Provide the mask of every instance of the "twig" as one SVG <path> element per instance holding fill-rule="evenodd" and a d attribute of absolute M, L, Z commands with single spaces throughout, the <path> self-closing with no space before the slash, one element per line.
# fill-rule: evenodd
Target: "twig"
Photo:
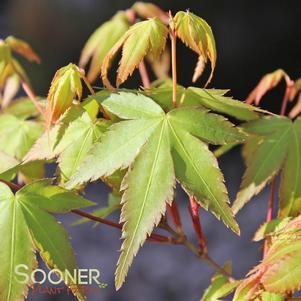
<path fill-rule="evenodd" d="M 18 70 L 15 66 L 16 65 L 12 64 L 14 71 L 18 76 L 21 82 L 22 87 L 24 91 L 30 99 L 34 104 L 36 108 L 45 119 L 46 119 L 45 111 L 43 109 L 39 103 L 35 94 L 31 88 L 29 84 L 22 74 Z"/>
<path fill-rule="evenodd" d="M 202 230 L 200 221 L 199 212 L 199 206 L 196 202 L 194 198 L 195 197 L 189 197 L 190 202 L 189 211 L 194 229 L 196 234 L 198 238 L 199 247 L 202 253 L 207 253 L 208 250 L 207 249 L 206 240 Z"/>
<path fill-rule="evenodd" d="M 78 215 L 97 222 L 103 224 L 116 228 L 121 230 L 123 226 L 124 225 L 120 224 L 101 218 L 85 212 L 77 209 L 73 209 L 75 210 L 71 210 L 71 212 Z M 150 240 L 155 242 L 168 243 L 176 243 L 176 241 L 172 238 L 153 233 L 147 238 Z"/>
<path fill-rule="evenodd" d="M 179 210 L 175 200 L 174 200 L 171 205 L 168 205 L 167 208 L 170 215 L 172 219 L 175 226 L 176 226 L 176 230 L 178 233 L 183 235 L 184 233 L 181 219 Z"/>
<path fill-rule="evenodd" d="M 289 85 L 287 85 L 283 99 L 281 108 L 280 115 L 283 116 L 285 115 L 287 106 L 289 99 L 292 87 L 293 87 L 293 82 Z"/>
<path fill-rule="evenodd" d="M 13 184 L 15 183 L 10 182 L 0 179 L 0 183 L 1 182 L 5 184 L 11 188 L 11 189 L 16 190 L 18 190 L 23 187 L 17 184 Z"/>
<path fill-rule="evenodd" d="M 139 65 L 139 71 L 140 75 L 143 85 L 143 87 L 149 89 L 151 86 L 149 77 L 144 60 L 143 59 Z"/>
<path fill-rule="evenodd" d="M 275 177 L 270 184 L 270 189 L 268 203 L 268 208 L 266 218 L 266 222 L 270 222 L 272 220 L 273 216 L 274 201 L 275 191 Z M 265 257 L 268 251 L 269 240 L 267 237 L 264 242 L 263 258 L 264 257 Z"/>
<path fill-rule="evenodd" d="M 200 250 L 193 244 L 188 240 L 186 236 L 181 236 L 167 224 L 165 224 L 162 228 L 171 234 L 174 238 L 178 239 L 178 243 L 183 245 L 188 249 L 201 260 L 206 262 L 209 265 L 215 270 L 220 273 L 226 277 L 227 277 L 230 282 L 234 281 L 234 278 L 222 267 L 211 258 L 208 254 L 200 252 Z"/>
<path fill-rule="evenodd" d="M 171 50 L 172 68 L 172 81 L 173 85 L 172 98 L 173 107 L 175 108 L 177 105 L 177 73 L 176 54 L 176 34 L 177 33 L 173 32 L 170 34 L 171 42 Z"/>

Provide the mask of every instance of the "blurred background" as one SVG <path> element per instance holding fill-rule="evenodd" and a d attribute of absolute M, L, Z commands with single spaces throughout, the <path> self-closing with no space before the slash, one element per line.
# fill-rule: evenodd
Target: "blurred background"
<path fill-rule="evenodd" d="M 169 1 L 152 1 L 165 10 L 169 9 L 174 13 L 178 10 L 188 9 L 204 18 L 212 27 L 217 44 L 218 58 L 216 71 L 211 87 L 231 89 L 231 94 L 237 99 L 244 99 L 263 74 L 282 67 L 294 79 L 301 76 L 301 41 L 300 37 L 301 19 L 301 2 L 296 0 L 284 1 L 269 0 L 263 1 L 220 0 L 186 1 L 177 0 Z M 161 301 L 165 300 L 182 301 L 190 301 L 199 300 L 204 290 L 208 285 L 213 271 L 180 246 L 169 246 L 146 243 L 139 253 L 129 273 L 126 284 L 117 293 L 114 288 L 114 271 L 120 245 L 120 232 L 103 225 L 92 229 L 90 224 L 74 227 L 69 224 L 77 218 L 70 215 L 61 218 L 70 233 L 80 266 L 84 268 L 99 268 L 101 272 L 101 280 L 109 285 L 99 293 L 89 295 L 87 300 L 117 301 L 126 300 Z M 72 62 L 77 63 L 83 46 L 90 34 L 103 22 L 110 18 L 116 11 L 130 7 L 135 1 L 71 0 L 0 0 L 0 34 L 2 39 L 10 34 L 29 42 L 42 58 L 42 65 L 24 63 L 37 94 L 43 95 L 47 93 L 52 77 L 58 68 Z M 221 264 L 232 259 L 235 278 L 243 277 L 261 258 L 261 244 L 251 242 L 252 236 L 257 228 L 265 219 L 268 193 L 266 189 L 238 214 L 238 219 L 242 232 L 241 237 L 237 237 L 228 230 L 209 213 L 201 212 L 202 223 L 207 239 L 209 250 L 213 258 Z M 243 170 L 243 166 L 239 149 L 235 149 L 219 160 L 225 176 L 231 200 L 235 197 Z M 184 85 L 189 85 L 197 58 L 194 54 L 179 43 L 178 58 L 179 82 Z M 278 113 L 284 89 L 284 84 L 265 97 L 262 106 Z M 86 197 L 105 206 L 108 190 L 100 183 L 90 185 Z M 179 190 L 178 197 L 185 224 L 185 228 L 190 237 L 195 238 L 188 218 L 187 201 L 183 193 Z M 34 296 L 31 293 L 28 300 L 75 300 L 72 296 L 61 295 L 49 296 L 42 294 Z M 140 82 L 138 76 L 129 82 L 130 86 L 139 86 Z M 202 85 L 202 80 L 197 84 Z"/>

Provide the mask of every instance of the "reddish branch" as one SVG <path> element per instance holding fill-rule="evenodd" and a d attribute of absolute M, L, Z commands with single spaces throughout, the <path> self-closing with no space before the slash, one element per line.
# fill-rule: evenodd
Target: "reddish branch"
<path fill-rule="evenodd" d="M 11 182 L 10 182 L 0 179 L 0 183 L 1 182 L 5 184 L 11 188 L 11 189 L 16 190 L 20 190 L 18 189 L 22 188 L 22 186 L 15 184 Z"/>
<path fill-rule="evenodd" d="M 266 218 L 266 222 L 270 222 L 273 218 L 274 199 L 275 193 L 275 179 L 273 179 L 271 183 L 270 188 L 268 204 L 268 208 Z M 266 238 L 264 244 L 263 258 L 264 257 L 265 257 L 268 251 L 269 240 L 270 239 Z"/>
<path fill-rule="evenodd" d="M 36 96 L 32 89 L 31 88 L 27 80 L 23 75 L 23 74 L 19 72 L 18 67 L 17 69 L 13 63 L 14 72 L 18 75 L 18 76 L 21 82 L 23 90 L 27 95 L 31 101 L 32 101 L 36 108 L 44 118 L 46 118 L 45 113 L 45 112 L 38 101 Z"/>
<path fill-rule="evenodd" d="M 174 200 L 171 205 L 168 205 L 167 208 L 170 215 L 178 233 L 183 233 L 183 229 L 181 219 L 179 210 L 175 200 Z"/>
<path fill-rule="evenodd" d="M 104 219 L 82 211 L 77 209 L 73 210 L 72 211 L 73 213 L 93 221 L 110 226 L 121 230 L 123 225 Z M 150 241 L 164 243 L 177 243 L 173 238 L 164 236 L 157 234 L 151 234 L 148 238 Z"/>
<path fill-rule="evenodd" d="M 176 34 L 177 33 L 173 32 L 170 34 L 171 42 L 171 49 L 172 71 L 172 76 L 173 90 L 172 97 L 173 107 L 176 107 L 177 105 L 177 73 L 176 54 Z"/>
<path fill-rule="evenodd" d="M 189 211 L 191 218 L 194 230 L 197 236 L 200 250 L 203 253 L 207 253 L 207 249 L 206 240 L 203 232 L 201 226 L 199 214 L 198 208 L 199 210 L 199 206 L 196 202 L 194 198 L 195 197 L 190 197 L 190 202 Z"/>
<path fill-rule="evenodd" d="M 139 65 L 139 69 L 140 75 L 143 85 L 143 87 L 149 89 L 151 86 L 149 77 L 144 60 L 143 59 Z"/>

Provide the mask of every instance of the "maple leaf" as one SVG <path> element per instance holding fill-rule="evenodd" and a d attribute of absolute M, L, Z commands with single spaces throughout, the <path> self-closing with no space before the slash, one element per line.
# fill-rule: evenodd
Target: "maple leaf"
<path fill-rule="evenodd" d="M 101 177 L 110 175 L 117 170 L 130 167 L 122 182 L 121 189 L 123 191 L 121 221 L 124 222 L 122 250 L 116 273 L 116 288 L 121 286 L 131 263 L 139 248 L 153 229 L 159 222 L 166 209 L 166 203 L 172 203 L 176 178 L 189 195 L 194 196 L 199 204 L 206 209 L 210 210 L 235 232 L 239 234 L 239 229 L 227 204 L 228 200 L 227 192 L 223 182 L 223 176 L 218 167 L 217 160 L 209 150 L 206 143 L 221 144 L 244 140 L 244 134 L 222 117 L 196 107 L 186 107 L 173 110 L 166 114 L 153 100 L 140 94 L 120 92 L 120 94 L 113 94 L 102 103 L 104 108 L 124 120 L 111 126 L 92 150 L 73 178 L 68 182 L 66 187 L 71 188 L 90 180 L 94 181 Z"/>
<path fill-rule="evenodd" d="M 187 12 L 179 11 L 172 20 L 177 35 L 182 41 L 186 45 L 199 55 L 198 61 L 193 77 L 193 82 L 196 82 L 203 72 L 206 63 L 209 58 L 211 65 L 211 73 L 207 82 L 205 86 L 209 84 L 213 76 L 214 71 L 216 63 L 216 49 L 215 40 L 211 28 L 205 20 L 199 17 L 188 11 Z"/>
<path fill-rule="evenodd" d="M 109 51 L 119 39 L 127 30 L 129 27 L 129 23 L 125 12 L 118 12 L 112 19 L 106 22 L 99 27 L 95 31 L 88 40 L 85 45 L 82 51 L 79 64 L 81 68 L 85 67 L 91 58 L 91 62 L 89 70 L 87 74 L 87 79 L 91 82 L 95 80 L 100 73 L 100 68 L 105 56 L 106 56 Z"/>
<path fill-rule="evenodd" d="M 154 59 L 158 58 L 165 47 L 167 37 L 168 33 L 168 29 L 159 18 L 155 17 L 145 21 L 139 22 L 131 26 L 127 31 L 111 49 L 104 59 L 101 69 L 102 79 L 105 86 L 111 88 L 112 87 L 108 79 L 108 70 L 110 67 L 112 59 L 122 47 L 122 55 L 117 72 L 117 76 L 116 83 L 117 87 L 123 83 L 133 72 L 139 65 L 148 52 L 153 56 Z"/>
<path fill-rule="evenodd" d="M 265 118 L 247 123 L 243 128 L 252 136 L 247 139 L 243 149 L 243 154 L 247 168 L 244 175 L 240 190 L 233 205 L 234 212 L 237 213 L 254 195 L 258 194 L 275 175 L 281 170 L 280 197 L 279 217 L 294 216 L 300 214 L 301 188 L 301 176 L 300 172 L 301 166 L 301 119 L 299 118 L 293 122 L 285 117 L 265 117 Z"/>
<path fill-rule="evenodd" d="M 85 110 L 85 103 L 82 107 L 74 106 L 69 109 L 63 117 L 60 123 L 53 127 L 49 133 L 45 133 L 39 138 L 26 155 L 23 160 L 23 165 L 32 162 L 57 159 L 58 165 L 58 173 L 60 180 L 60 184 L 62 185 L 72 177 L 76 172 L 78 168 L 83 161 L 94 144 L 111 123 L 112 122 L 102 119 L 96 119 L 95 114 Z M 98 111 L 100 107 L 96 107 L 96 111 Z"/>
<path fill-rule="evenodd" d="M 35 182 L 22 188 L 14 195 L 8 186 L 0 182 L 0 227 L 1 237 L 0 246 L 1 250 L 0 261 L 0 273 L 7 276 L 0 278 L 0 300 L 14 301 L 18 300 L 22 300 L 27 296 L 28 286 L 32 283 L 22 283 L 15 278 L 15 268 L 20 264 L 27 264 L 29 275 L 37 265 L 34 252 L 38 251 L 48 267 L 51 269 L 59 269 L 64 276 L 67 269 L 72 275 L 73 271 L 77 266 L 73 251 L 64 229 L 57 222 L 57 220 L 49 213 L 65 213 L 76 208 L 94 205 L 95 204 L 71 192 L 57 186 L 51 186 L 51 180 L 46 179 Z M 80 301 L 86 300 L 79 289 L 74 293 Z M 66 284 L 69 286 L 79 285 L 70 279 Z"/>

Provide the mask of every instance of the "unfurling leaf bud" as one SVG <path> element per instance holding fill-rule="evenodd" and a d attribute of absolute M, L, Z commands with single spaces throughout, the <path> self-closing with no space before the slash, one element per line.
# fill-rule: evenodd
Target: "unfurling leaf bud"
<path fill-rule="evenodd" d="M 183 43 L 190 48 L 199 55 L 199 59 L 193 76 L 193 82 L 197 81 L 203 72 L 205 65 L 209 59 L 211 63 L 211 73 L 206 85 L 211 81 L 214 71 L 216 63 L 216 49 L 215 40 L 211 28 L 205 20 L 197 16 L 190 12 L 179 11 L 172 20 L 174 24 L 176 33 Z"/>
<path fill-rule="evenodd" d="M 47 99 L 48 99 L 47 112 L 48 124 L 52 124 L 56 122 L 65 111 L 72 105 L 73 101 L 76 96 L 78 100 L 81 100 L 82 94 L 82 79 L 85 81 L 84 73 L 79 67 L 73 64 L 70 64 L 66 66 L 59 69 L 56 73 L 52 81 L 49 91 Z"/>
<path fill-rule="evenodd" d="M 104 59 L 101 70 L 104 85 L 112 89 L 112 87 L 108 79 L 108 71 L 112 61 L 118 51 L 122 48 L 122 56 L 117 73 L 117 78 L 116 83 L 117 87 L 123 83 L 133 72 L 139 65 L 147 54 L 151 54 L 155 60 L 158 58 L 164 49 L 166 44 L 166 40 L 168 33 L 168 29 L 159 18 L 156 17 L 151 19 L 137 23 L 132 26 L 128 30 L 113 47 L 108 53 Z"/>

